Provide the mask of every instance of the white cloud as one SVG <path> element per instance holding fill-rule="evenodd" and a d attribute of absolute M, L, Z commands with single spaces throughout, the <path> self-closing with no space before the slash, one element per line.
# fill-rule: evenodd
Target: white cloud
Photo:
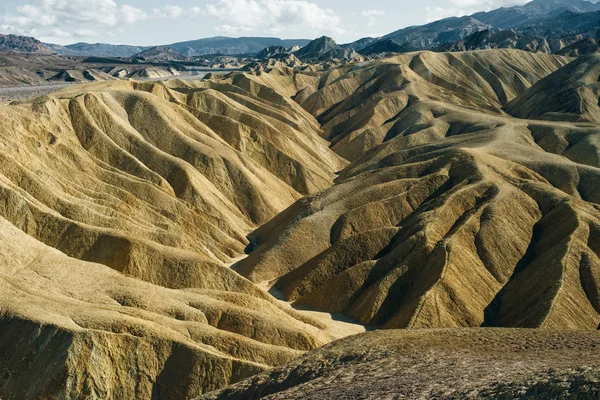
<path fill-rule="evenodd" d="M 68 37 L 82 35 L 87 36 L 98 32 L 88 27 L 114 27 L 124 24 L 133 24 L 148 17 L 142 10 L 126 4 L 121 6 L 117 5 L 114 0 L 41 0 L 34 4 L 28 4 L 17 7 L 15 13 L 0 15 L 0 24 L 4 30 L 20 34 L 28 34 L 39 31 L 43 34 L 59 37 Z"/>
<path fill-rule="evenodd" d="M 341 23 L 341 19 L 333 10 L 320 8 L 317 4 L 302 0 L 220 0 L 215 4 L 209 4 L 206 8 L 206 14 L 224 22 L 218 29 L 223 32 L 235 33 L 241 31 L 275 34 L 284 32 L 288 34 L 292 32 L 307 29 L 320 33 L 340 34 L 345 32 Z"/>
<path fill-rule="evenodd" d="M 163 7 L 159 8 L 153 10 L 153 16 L 159 18 L 177 18 L 183 15 L 185 10 L 181 7 L 168 5 Z"/>
<path fill-rule="evenodd" d="M 225 24 L 226 25 L 220 25 L 215 28 L 217 32 L 230 35 L 235 34 L 239 34 L 243 32 L 248 32 L 249 28 L 248 27 L 238 26 L 233 26 Z"/>
<path fill-rule="evenodd" d="M 153 10 L 149 13 L 128 4 L 119 4 L 114 0 L 38 0 L 34 2 L 16 7 L 13 13 L 0 15 L 0 28 L 1 32 L 33 36 L 38 35 L 45 39 L 73 37 L 91 37 L 103 35 L 109 35 L 115 31 L 148 19 L 177 18 L 202 14 L 204 10 L 198 7 L 187 9 L 178 6 L 168 5 Z"/>
<path fill-rule="evenodd" d="M 149 16 L 141 10 L 126 4 L 120 7 L 120 12 L 121 16 L 120 17 L 125 23 L 130 24 L 134 24 L 140 21 L 148 19 Z"/>
<path fill-rule="evenodd" d="M 361 16 L 367 18 L 368 24 L 370 26 L 374 26 L 381 22 L 379 22 L 379 20 L 381 16 L 385 15 L 384 11 L 373 9 L 372 9 L 361 12 Z"/>
<path fill-rule="evenodd" d="M 473 14 L 479 11 L 488 11 L 502 7 L 508 7 L 525 4 L 531 0 L 449 0 L 449 7 L 425 7 L 426 12 L 427 22 L 432 22 L 443 18 L 454 17 L 459 17 Z"/>

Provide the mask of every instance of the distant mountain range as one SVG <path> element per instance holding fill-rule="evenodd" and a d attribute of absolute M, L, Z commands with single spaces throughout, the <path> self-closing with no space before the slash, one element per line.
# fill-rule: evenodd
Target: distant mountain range
<path fill-rule="evenodd" d="M 219 37 L 206 38 L 190 41 L 180 42 L 158 47 L 168 47 L 174 52 L 190 57 L 200 56 L 212 54 L 234 55 L 245 54 L 255 54 L 267 47 L 274 46 L 280 46 L 288 48 L 296 46 L 303 47 L 311 41 L 307 39 L 291 39 L 287 40 L 283 39 L 267 37 L 243 37 L 237 38 L 218 36 Z M 60 55 L 79 56 L 122 57 L 127 58 L 135 55 L 153 47 L 154 46 L 141 46 L 115 45 L 100 43 L 91 44 L 87 43 L 78 43 L 64 46 L 45 43 L 44 45 L 53 52 Z"/>
<path fill-rule="evenodd" d="M 499 29 L 512 29 L 525 26 L 532 25 L 538 22 L 553 18 L 567 11 L 574 13 L 586 13 L 600 10 L 600 5 L 593 2 L 582 0 L 536 0 L 521 6 L 502 8 L 487 12 L 479 12 L 470 17 Z"/>
<path fill-rule="evenodd" d="M 274 46 L 282 46 L 288 48 L 296 46 L 305 46 L 311 41 L 307 39 L 291 39 L 287 40 L 283 39 L 268 37 L 242 37 L 238 38 L 224 37 L 218 37 L 208 38 L 191 41 L 181 42 L 168 45 L 173 51 L 191 57 L 212 54 L 234 55 L 245 54 L 255 54 L 267 47 Z"/>
<path fill-rule="evenodd" d="M 408 43 L 408 44 L 417 48 L 429 48 L 461 39 L 477 31 L 493 28 L 491 26 L 468 16 L 457 18 L 449 18 L 437 21 L 421 26 L 414 26 L 398 30 L 382 37 L 381 40 L 389 39 L 401 45 Z"/>
<path fill-rule="evenodd" d="M 91 43 L 77 43 L 64 46 L 45 43 L 47 47 L 57 54 L 71 56 L 87 56 L 110 57 L 130 57 L 151 47 L 123 45 L 116 45 L 101 43 L 89 44 Z"/>
<path fill-rule="evenodd" d="M 487 12 L 479 12 L 469 16 L 447 18 L 424 25 L 407 27 L 378 38 L 366 37 L 351 43 L 339 45 L 328 38 L 318 38 L 325 43 L 313 43 L 306 39 L 283 39 L 268 37 L 246 37 L 234 38 L 221 36 L 177 43 L 158 47 L 163 48 L 168 47 L 173 54 L 166 58 L 177 59 L 174 52 L 186 57 L 197 57 L 212 54 L 235 55 L 259 53 L 266 48 L 279 46 L 285 48 L 312 46 L 295 53 L 301 59 L 323 59 L 328 58 L 349 59 L 354 57 L 352 51 L 369 56 L 390 52 L 407 52 L 423 49 L 442 51 L 459 51 L 492 48 L 514 48 L 532 51 L 557 52 L 582 40 L 600 38 L 600 2 L 582 0 L 534 0 L 526 5 L 502 8 Z M 80 43 L 64 46 L 42 43 L 32 38 L 0 35 L 0 51 L 13 51 L 27 53 L 55 53 L 60 55 L 114 57 L 129 58 L 150 49 L 150 47 L 121 45 Z M 581 43 L 581 51 L 588 51 L 594 47 Z M 316 54 L 314 47 L 324 54 Z"/>
<path fill-rule="evenodd" d="M 447 18 L 424 25 L 404 28 L 384 36 L 375 41 L 370 41 L 366 38 L 348 45 L 360 52 L 367 47 L 379 42 L 387 41 L 387 47 L 391 48 L 392 43 L 410 48 L 425 49 L 430 49 L 460 41 L 480 31 L 496 32 L 512 29 L 520 35 L 533 35 L 548 39 L 553 38 L 559 38 L 582 33 L 593 34 L 600 28 L 600 3 L 581 0 L 535 0 L 525 5 L 499 9 L 487 12 L 481 12 L 468 16 Z"/>

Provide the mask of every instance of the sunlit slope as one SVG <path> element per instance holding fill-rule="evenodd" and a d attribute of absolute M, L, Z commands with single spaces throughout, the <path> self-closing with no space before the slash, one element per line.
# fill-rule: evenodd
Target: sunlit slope
<path fill-rule="evenodd" d="M 373 62 L 342 65 L 324 72 L 294 71 L 275 69 L 267 73 L 260 73 L 252 79 L 279 89 L 283 93 L 287 93 L 319 120 L 323 127 L 324 137 L 331 141 L 333 149 L 342 156 L 353 161 L 364 152 L 383 142 L 388 134 L 408 126 L 424 123 L 427 116 L 422 116 L 419 103 L 426 100 L 457 105 L 471 109 L 502 115 L 501 108 L 538 81 L 569 62 L 570 58 L 512 50 L 493 50 L 458 53 L 441 53 L 425 52 L 411 53 Z"/>
<path fill-rule="evenodd" d="M 290 361 L 305 351 L 331 340 L 316 327 L 295 318 L 293 312 L 279 307 L 262 292 L 240 278 L 235 279 L 228 291 L 200 289 L 176 290 L 168 289 L 125 276 L 105 266 L 76 260 L 40 243 L 0 217 L 0 324 L 2 331 L 0 342 L 0 396 L 7 399 L 68 398 L 148 398 L 155 397 L 179 399 L 190 398 L 240 380 L 270 367 Z"/>
<path fill-rule="evenodd" d="M 356 156 L 331 189 L 300 201 L 252 234 L 258 248 L 237 266 L 237 271 L 257 282 L 271 281 L 295 304 L 332 312 L 342 312 L 366 324 L 395 328 L 503 326 L 510 327 L 597 329 L 600 319 L 600 252 L 597 244 L 600 239 L 600 152 L 597 139 L 600 129 L 598 125 L 514 119 L 502 112 L 500 100 L 495 110 L 478 109 L 464 100 L 465 92 L 457 89 L 444 98 L 432 99 L 430 91 L 412 95 L 412 121 L 407 114 L 387 127 L 380 144 Z M 498 52 L 477 52 L 475 55 L 489 54 L 493 61 Z M 445 86 L 459 85 L 451 79 Z"/>
<path fill-rule="evenodd" d="M 314 118 L 294 102 L 264 86 L 251 84 L 241 75 L 232 80 L 154 83 L 114 82 L 73 87 L 29 103 L 0 106 L 0 323 L 3 332 L 0 348 L 0 397 L 5 398 L 190 398 L 240 380 L 275 365 L 280 365 L 332 339 L 319 323 L 281 306 L 270 296 L 227 267 L 249 245 L 246 234 L 300 198 L 331 186 L 336 173 L 348 163 L 329 149 Z"/>
<path fill-rule="evenodd" d="M 168 287 L 199 287 L 205 273 L 223 275 L 220 264 L 238 256 L 247 244 L 245 234 L 254 227 L 267 221 L 300 197 L 330 186 L 336 172 L 346 163 L 331 151 L 320 137 L 315 120 L 296 104 L 264 88 L 265 93 L 251 93 L 233 84 L 202 82 L 188 83 L 175 81 L 168 84 L 154 83 L 113 82 L 77 87 L 25 105 L 1 107 L 0 168 L 0 214 L 31 236 L 75 258 L 105 264 L 119 271 Z"/>

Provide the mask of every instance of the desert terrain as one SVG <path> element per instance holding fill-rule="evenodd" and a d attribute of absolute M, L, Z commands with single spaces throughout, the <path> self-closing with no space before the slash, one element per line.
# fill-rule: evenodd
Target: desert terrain
<path fill-rule="evenodd" d="M 510 399 L 519 398 L 538 399 L 597 398 L 600 393 L 600 373 L 597 356 L 599 337 L 595 332 L 545 331 L 502 329 L 467 330 L 397 330 L 372 332 L 338 341 L 312 352 L 285 366 L 259 375 L 223 390 L 199 398 L 204 399 L 328 399 L 332 398 L 353 399 L 410 398 L 461 399 Z"/>
<path fill-rule="evenodd" d="M 217 65 L 184 65 L 160 60 L 156 62 L 152 61 L 111 58 L 62 56 L 54 54 L 4 53 L 0 53 L 0 102 L 21 101 L 43 96 L 65 87 L 80 83 L 86 83 L 118 80 L 157 81 L 175 77 L 179 79 L 200 79 L 208 73 L 221 74 L 227 73 L 236 69 L 223 65 L 224 69 Z"/>
<path fill-rule="evenodd" d="M 81 42 L 62 46 L 26 36 L 0 35 L 0 399 L 470 399 L 600 399 L 600 167 L 600 3 L 577 0 L 535 0 L 527 4 L 442 19 L 344 43 L 321 34 L 315 40 L 220 36 L 151 46 Z M 139 9 L 140 22 L 168 24 L 180 18 L 160 9 L 145 14 Z M 181 12 L 200 21 L 218 8 Z M 372 27 L 383 14 L 373 9 L 361 17 Z M 157 29 L 145 40 L 171 41 Z M 67 3 L 43 2 L 50 11 Z M 0 11 L 0 29 L 10 20 Z"/>
<path fill-rule="evenodd" d="M 455 53 L 415 52 L 366 62 L 344 63 L 330 68 L 296 69 L 282 66 L 260 71 L 211 74 L 197 80 L 173 79 L 157 81 L 113 80 L 69 86 L 39 98 L 0 105 L 0 267 L 0 325 L 0 396 L 5 399 L 66 398 L 194 398 L 213 391 L 208 398 L 380 398 L 394 394 L 418 398 L 486 398 L 529 396 L 598 396 L 598 328 L 600 321 L 600 157 L 598 142 L 600 56 L 574 58 L 506 49 Z"/>

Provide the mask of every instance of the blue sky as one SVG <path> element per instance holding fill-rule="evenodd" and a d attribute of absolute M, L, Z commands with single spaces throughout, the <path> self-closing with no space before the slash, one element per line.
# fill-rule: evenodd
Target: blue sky
<path fill-rule="evenodd" d="M 156 45 L 213 36 L 275 36 L 285 38 L 313 38 L 323 35 L 331 36 L 341 43 L 352 41 L 365 36 L 379 36 L 410 25 L 417 25 L 448 16 L 457 16 L 499 7 L 526 3 L 527 0 L 374 0 L 367 1 L 299 0 L 170 0 L 166 1 L 152 0 L 0 0 L 0 33 L 12 33 L 33 36 L 47 42 L 66 44 L 82 41 L 142 45 Z"/>

